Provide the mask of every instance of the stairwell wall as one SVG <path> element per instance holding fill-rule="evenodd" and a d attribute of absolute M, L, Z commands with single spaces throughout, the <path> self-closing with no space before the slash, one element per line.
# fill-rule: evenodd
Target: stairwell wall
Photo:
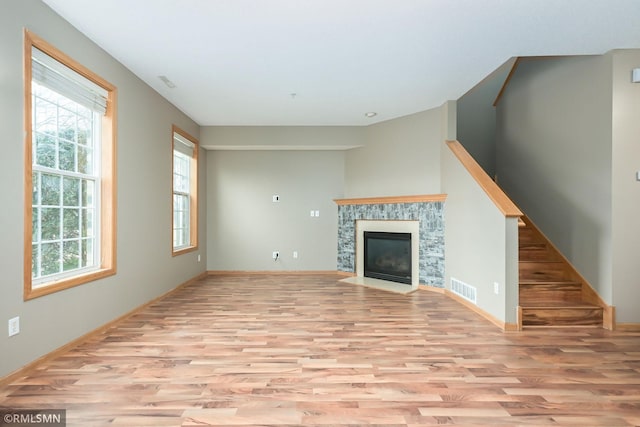
<path fill-rule="evenodd" d="M 639 323 L 640 319 L 637 308 L 637 303 L 640 299 L 640 265 L 637 261 L 640 250 L 640 224 L 637 220 L 637 214 L 640 203 L 640 182 L 635 174 L 640 170 L 640 144 L 638 140 L 640 133 L 640 83 L 632 83 L 630 78 L 631 70 L 640 67 L 640 49 L 611 51 L 607 56 L 611 59 L 613 66 L 612 82 L 613 86 L 613 107 L 612 111 L 613 127 L 612 150 L 612 223 L 613 299 L 619 323 Z"/>
<path fill-rule="evenodd" d="M 608 304 L 613 303 L 612 260 L 612 118 L 611 60 L 603 56 L 587 56 L 522 60 L 496 108 L 497 158 L 496 166 L 501 186 L 517 205 L 531 218 L 588 281 Z"/>

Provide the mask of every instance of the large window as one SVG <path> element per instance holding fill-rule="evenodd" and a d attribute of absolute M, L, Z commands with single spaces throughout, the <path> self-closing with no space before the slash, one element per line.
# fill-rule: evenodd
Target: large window
<path fill-rule="evenodd" d="M 26 133 L 25 158 L 25 298 L 29 299 L 80 284 L 115 273 L 115 131 L 115 90 L 113 86 L 30 32 L 25 30 L 25 127 Z"/>
<path fill-rule="evenodd" d="M 197 170 L 198 144 L 197 140 L 174 125 L 172 142 L 173 152 L 173 237 L 173 255 L 175 255 L 197 249 L 197 209 Z"/>

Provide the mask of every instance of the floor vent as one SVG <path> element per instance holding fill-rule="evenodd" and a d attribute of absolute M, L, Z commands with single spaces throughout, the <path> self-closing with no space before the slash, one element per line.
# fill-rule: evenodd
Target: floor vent
<path fill-rule="evenodd" d="M 451 291 L 456 294 L 465 299 L 475 304 L 477 303 L 476 294 L 476 288 L 461 281 L 451 277 Z"/>

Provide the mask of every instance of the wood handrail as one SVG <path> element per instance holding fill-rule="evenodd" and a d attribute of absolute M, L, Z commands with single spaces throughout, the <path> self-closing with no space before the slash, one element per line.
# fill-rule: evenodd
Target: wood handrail
<path fill-rule="evenodd" d="M 434 194 L 430 195 L 421 195 L 399 196 L 372 197 L 366 198 L 333 199 L 337 205 L 355 205 L 378 204 L 410 203 L 429 202 L 437 202 L 444 201 L 448 195 L 445 194 Z"/>
<path fill-rule="evenodd" d="M 458 159 L 493 202 L 500 211 L 507 217 L 519 217 L 524 214 L 518 208 L 504 192 L 488 175 L 473 158 L 462 145 L 459 141 L 446 141 L 447 145 Z"/>

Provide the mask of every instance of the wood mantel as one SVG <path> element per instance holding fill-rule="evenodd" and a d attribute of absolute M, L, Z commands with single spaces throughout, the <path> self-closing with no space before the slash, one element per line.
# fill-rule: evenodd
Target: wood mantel
<path fill-rule="evenodd" d="M 438 202 L 445 201 L 447 196 L 446 194 L 432 194 L 428 195 L 420 195 L 398 196 L 371 197 L 367 198 L 333 199 L 337 205 L 355 205 L 378 204 L 410 203 L 431 202 Z"/>

